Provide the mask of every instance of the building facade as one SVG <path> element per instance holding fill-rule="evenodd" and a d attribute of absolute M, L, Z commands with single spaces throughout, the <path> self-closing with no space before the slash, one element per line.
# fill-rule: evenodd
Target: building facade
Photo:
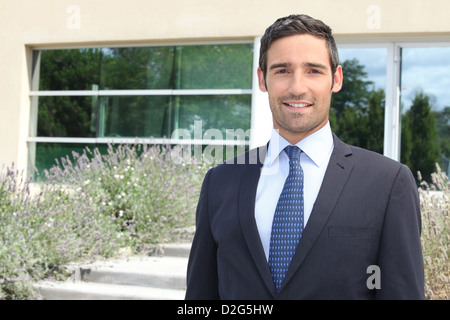
<path fill-rule="evenodd" d="M 256 77 L 260 38 L 267 27 L 280 17 L 296 13 L 304 13 L 322 20 L 332 28 L 337 41 L 344 72 L 344 90 L 334 96 L 330 121 L 333 129 L 344 141 L 376 151 L 410 166 L 412 170 L 433 171 L 435 161 L 448 173 L 450 153 L 450 96 L 448 89 L 450 82 L 450 2 L 446 0 L 320 0 L 316 1 L 292 0 L 224 0 L 171 0 L 164 2 L 153 0 L 0 0 L 1 43 L 0 60 L 2 75 L 0 82 L 0 165 L 29 170 L 34 167 L 41 171 L 54 163 L 54 159 L 74 151 L 80 152 L 85 146 L 104 148 L 108 142 L 205 145 L 218 144 L 240 150 L 265 144 L 269 138 L 272 122 L 267 96 L 259 90 Z"/>

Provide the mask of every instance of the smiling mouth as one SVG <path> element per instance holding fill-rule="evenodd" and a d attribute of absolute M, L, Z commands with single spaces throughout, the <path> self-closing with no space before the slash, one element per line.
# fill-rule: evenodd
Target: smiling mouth
<path fill-rule="evenodd" d="M 295 108 L 303 108 L 312 106 L 314 104 L 302 103 L 283 103 L 284 105 Z"/>

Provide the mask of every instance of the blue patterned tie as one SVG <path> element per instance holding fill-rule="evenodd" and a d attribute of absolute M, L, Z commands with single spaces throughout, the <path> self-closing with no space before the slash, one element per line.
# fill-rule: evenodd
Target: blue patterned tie
<path fill-rule="evenodd" d="M 272 226 L 268 263 L 277 292 L 278 293 L 292 258 L 295 252 L 303 231 L 303 171 L 300 162 L 300 155 L 302 151 L 296 146 L 288 146 L 283 150 L 289 155 L 289 174 L 287 178 L 277 204 Z"/>

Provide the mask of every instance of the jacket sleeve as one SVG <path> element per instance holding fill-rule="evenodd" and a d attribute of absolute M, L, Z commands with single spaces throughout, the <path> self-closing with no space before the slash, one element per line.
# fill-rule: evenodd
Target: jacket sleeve
<path fill-rule="evenodd" d="M 219 299 L 218 287 L 217 266 L 216 258 L 217 252 L 217 246 L 211 231 L 208 207 L 208 186 L 211 174 L 214 169 L 210 169 L 207 173 L 203 182 L 196 213 L 196 230 L 190 253 L 187 272 L 187 281 L 186 300 L 210 300 Z"/>
<path fill-rule="evenodd" d="M 378 262 L 380 270 L 381 281 L 381 287 L 377 292 L 377 299 L 424 299 L 424 270 L 420 236 L 421 236 L 421 224 L 420 203 L 417 186 L 411 172 L 406 166 L 402 165 L 392 186 L 388 206 L 385 215 L 382 233 L 380 243 Z"/>

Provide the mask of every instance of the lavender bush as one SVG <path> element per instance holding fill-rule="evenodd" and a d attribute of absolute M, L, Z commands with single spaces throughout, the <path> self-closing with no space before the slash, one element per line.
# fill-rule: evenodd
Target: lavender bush
<path fill-rule="evenodd" d="M 436 165 L 436 172 L 432 174 L 432 184 L 430 185 L 423 180 L 419 189 L 421 202 L 422 224 L 422 242 L 424 258 L 425 274 L 425 291 L 427 299 L 450 299 L 450 262 L 449 258 L 450 254 L 450 182 L 448 177 L 443 173 L 438 165 Z"/>
<path fill-rule="evenodd" d="M 170 231 L 174 228 L 193 224 L 195 209 L 201 182 L 208 166 L 207 162 L 189 165 L 173 161 L 171 149 L 163 146 L 136 145 L 138 146 L 120 145 L 115 147 L 109 146 L 107 155 L 101 155 L 97 149 L 93 151 L 86 149 L 82 155 L 73 153 L 74 162 L 68 158 L 62 159 L 61 166 L 56 166 L 46 172 L 47 184 L 70 186 L 70 190 L 80 203 L 87 203 L 97 207 L 97 211 L 103 216 L 113 221 L 120 229 L 119 236 L 123 236 L 132 246 L 141 249 L 141 245 L 166 242 Z"/>
<path fill-rule="evenodd" d="M 170 230 L 194 224 L 195 210 L 202 179 L 209 165 L 206 161 L 201 164 L 177 164 L 171 161 L 171 148 L 161 147 L 119 145 L 109 146 L 107 155 L 101 155 L 99 151 L 86 149 L 83 154 L 73 154 L 72 158 L 66 157 L 45 173 L 46 181 L 39 186 L 40 191 L 34 197 L 30 191 L 30 179 L 25 181 L 22 174 L 12 169 L 2 170 L 0 178 L 0 299 L 14 299 L 39 298 L 30 285 L 32 281 L 52 276 L 63 276 L 62 264 L 83 259 L 93 259 L 100 256 L 109 257 L 117 253 L 120 248 L 131 248 L 136 252 L 144 250 L 153 244 L 172 240 Z"/>

